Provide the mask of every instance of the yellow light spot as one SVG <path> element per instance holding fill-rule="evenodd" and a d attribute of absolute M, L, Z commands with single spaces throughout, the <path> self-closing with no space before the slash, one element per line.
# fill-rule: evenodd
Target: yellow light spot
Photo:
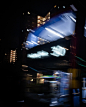
<path fill-rule="evenodd" d="M 30 12 L 27 13 L 30 14 Z"/>
<path fill-rule="evenodd" d="M 57 5 L 55 5 L 54 7 L 55 9 Z"/>

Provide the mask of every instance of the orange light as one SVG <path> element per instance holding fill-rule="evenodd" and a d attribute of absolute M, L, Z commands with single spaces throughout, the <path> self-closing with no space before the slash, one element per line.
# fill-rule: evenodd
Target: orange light
<path fill-rule="evenodd" d="M 45 24 L 45 22 L 42 23 Z"/>
<path fill-rule="evenodd" d="M 47 13 L 50 14 L 50 13 L 51 12 Z"/>
<path fill-rule="evenodd" d="M 37 27 L 41 26 L 39 25 L 41 24 L 37 24 Z"/>
<path fill-rule="evenodd" d="M 43 18 L 43 21 L 47 20 L 45 19 L 47 18 Z"/>
<path fill-rule="evenodd" d="M 54 7 L 55 9 L 57 5 L 55 5 Z"/>
<path fill-rule="evenodd" d="M 39 19 L 42 17 L 38 16 L 38 20 Z"/>
<path fill-rule="evenodd" d="M 47 18 L 50 19 L 50 17 Z"/>
<path fill-rule="evenodd" d="M 37 20 L 37 23 L 40 23 L 40 20 Z"/>

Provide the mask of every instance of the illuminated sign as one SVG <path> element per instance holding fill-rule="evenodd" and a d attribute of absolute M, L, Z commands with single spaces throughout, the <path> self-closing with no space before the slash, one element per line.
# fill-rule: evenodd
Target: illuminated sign
<path fill-rule="evenodd" d="M 49 56 L 49 53 L 45 51 L 41 50 L 43 51 L 38 51 L 38 52 L 33 54 L 33 53 L 27 55 L 27 57 L 35 59 L 33 58 L 39 58 L 47 56 Z"/>
<path fill-rule="evenodd" d="M 51 47 L 51 48 L 53 52 L 54 53 L 49 53 L 52 55 L 57 57 L 62 56 L 64 56 L 66 53 L 66 49 L 58 45 L 56 46 Z"/>
<path fill-rule="evenodd" d="M 53 52 L 54 53 L 50 53 L 50 55 L 58 57 L 61 56 L 65 56 L 66 52 L 66 49 L 65 48 L 58 45 L 56 46 L 51 47 L 51 48 Z M 32 53 L 27 55 L 28 58 L 33 58 L 33 59 L 37 58 L 41 58 L 44 57 L 49 56 L 49 53 L 45 51 L 41 50 L 43 51 L 39 51 L 36 53 Z"/>

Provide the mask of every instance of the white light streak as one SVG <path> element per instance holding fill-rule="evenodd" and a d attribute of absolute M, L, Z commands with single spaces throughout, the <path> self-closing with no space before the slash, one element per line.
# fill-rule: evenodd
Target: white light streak
<path fill-rule="evenodd" d="M 26 41 L 27 43 L 34 44 L 32 42 Z"/>
<path fill-rule="evenodd" d="M 36 43 L 37 42 L 31 41 L 33 43 L 37 45 L 40 45 Z"/>
<path fill-rule="evenodd" d="M 75 11 L 77 11 L 77 10 L 73 4 L 69 6 Z"/>
<path fill-rule="evenodd" d="M 45 28 L 45 29 L 54 34 L 62 38 L 64 38 L 62 35 L 48 28 Z"/>
<path fill-rule="evenodd" d="M 35 32 L 35 31 L 31 29 L 27 29 L 27 31 L 30 31 Z"/>
<path fill-rule="evenodd" d="M 59 74 L 57 71 L 55 74 Z"/>
<path fill-rule="evenodd" d="M 34 30 L 30 29 L 30 31 L 35 32 Z"/>
<path fill-rule="evenodd" d="M 75 23 L 76 21 L 71 15 L 70 17 Z"/>
<path fill-rule="evenodd" d="M 59 103 L 57 101 L 53 101 L 52 103 Z"/>
<path fill-rule="evenodd" d="M 28 43 L 33 44 L 40 45 L 36 43 L 37 42 L 31 41 L 32 42 L 29 41 L 25 41 Z"/>

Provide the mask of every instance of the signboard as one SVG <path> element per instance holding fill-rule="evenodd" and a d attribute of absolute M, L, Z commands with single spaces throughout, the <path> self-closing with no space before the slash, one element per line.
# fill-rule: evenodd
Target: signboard
<path fill-rule="evenodd" d="M 27 54 L 28 59 L 29 58 L 34 58 L 32 59 L 39 58 L 46 57 L 51 55 L 57 57 L 61 56 L 65 56 L 66 52 L 66 49 L 63 47 L 59 45 L 51 47 L 52 53 L 48 53 L 48 52 L 42 50 L 37 52 L 38 53 L 35 53 Z"/>
<path fill-rule="evenodd" d="M 27 55 L 27 57 L 35 59 L 33 58 L 39 58 L 47 56 L 49 56 L 49 53 L 45 51 L 41 50 L 43 51 L 39 51 L 36 53 L 32 53 Z"/>
<path fill-rule="evenodd" d="M 53 52 L 54 53 L 49 53 L 52 55 L 57 57 L 62 56 L 64 56 L 66 52 L 66 49 L 58 45 L 56 46 L 51 47 L 51 48 Z"/>

